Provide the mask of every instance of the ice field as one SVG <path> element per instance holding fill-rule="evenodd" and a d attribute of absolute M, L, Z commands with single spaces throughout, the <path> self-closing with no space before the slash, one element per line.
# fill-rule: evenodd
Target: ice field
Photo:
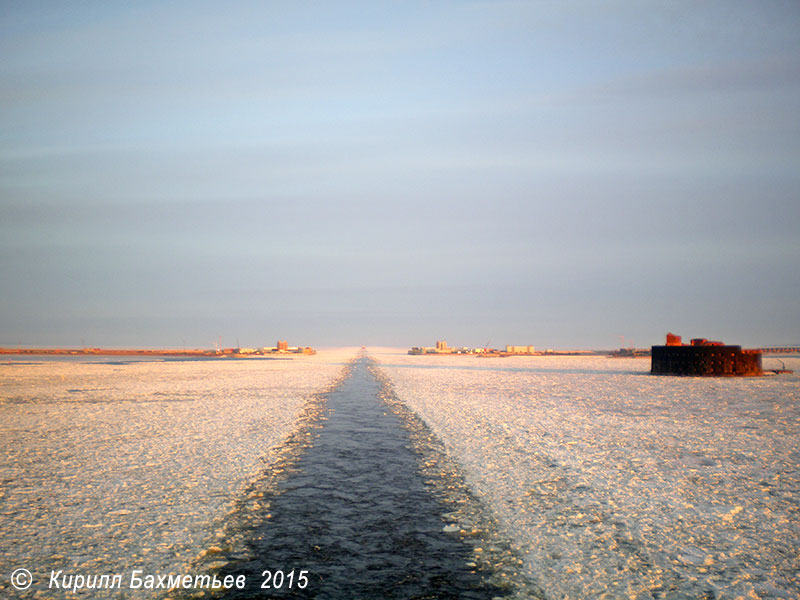
<path fill-rule="evenodd" d="M 412 409 L 441 441 L 522 561 L 522 589 L 542 589 L 549 599 L 639 598 L 690 599 L 800 598 L 800 358 L 783 358 L 796 374 L 755 378 L 696 378 L 649 376 L 649 360 L 594 357 L 520 357 L 408 356 L 404 351 L 384 349 L 371 352 L 398 399 Z M 154 573 L 185 573 L 198 555 L 216 543 L 236 499 L 273 461 L 287 436 L 298 427 L 310 399 L 337 386 L 356 350 L 350 349 L 287 360 L 114 360 L 101 357 L 70 359 L 16 357 L 0 363 L 0 597 L 65 598 L 77 595 L 49 590 L 42 583 L 52 570 L 87 574 L 122 573 L 135 568 Z M 19 594 L 9 586 L 8 574 L 19 566 L 30 569 L 39 585 Z M 106 594 L 84 592 L 83 597 L 132 597 L 129 589 Z M 765 367 L 779 367 L 775 359 L 764 358 Z M 138 591 L 136 598 L 162 595 Z M 459 527 L 443 523 L 455 536 Z"/>
<path fill-rule="evenodd" d="M 59 597 L 58 593 L 43 588 L 51 570 L 91 574 L 122 573 L 134 568 L 151 573 L 181 573 L 224 518 L 238 494 L 269 463 L 269 452 L 291 431 L 308 398 L 333 386 L 356 351 L 344 350 L 285 360 L 143 361 L 115 361 L 100 357 L 70 361 L 27 359 L 0 363 L 0 574 L 0 594 L 4 599 L 18 593 L 9 586 L 8 573 L 19 567 L 29 568 L 38 584 L 26 592 L 26 597 Z M 96 591 L 90 597 L 105 597 Z M 136 597 L 148 596 L 141 590 Z"/>
<path fill-rule="evenodd" d="M 798 359 L 783 359 L 796 374 L 756 378 L 693 378 L 650 376 L 649 360 L 572 357 L 523 357 L 497 358 L 413 356 L 385 351 L 377 355 L 396 392 L 433 430 L 464 469 L 467 481 L 495 514 L 523 561 L 527 576 L 551 598 L 800 598 L 800 383 Z M 765 367 L 778 366 L 765 357 Z"/>

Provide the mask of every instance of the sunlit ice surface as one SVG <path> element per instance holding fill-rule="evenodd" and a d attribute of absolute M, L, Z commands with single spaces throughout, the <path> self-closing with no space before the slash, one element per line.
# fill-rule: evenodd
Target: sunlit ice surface
<path fill-rule="evenodd" d="M 796 374 L 754 378 L 706 378 L 653 376 L 648 359 L 616 359 L 601 357 L 534 357 L 414 356 L 384 349 L 375 354 L 398 394 L 442 440 L 448 451 L 464 468 L 468 482 L 496 516 L 524 564 L 526 576 L 552 598 L 794 598 L 800 597 L 800 376 L 800 358 L 782 359 Z"/>
<path fill-rule="evenodd" d="M 38 585 L 27 592 L 42 591 L 52 570 L 102 575 L 142 570 L 147 573 L 183 573 L 194 557 L 212 540 L 236 499 L 249 482 L 266 468 L 274 451 L 291 431 L 308 399 L 331 388 L 343 374 L 344 364 L 356 354 L 356 349 L 341 349 L 288 359 L 199 360 L 121 360 L 96 357 L 67 360 L 7 360 L 0 365 L 0 573 L 4 573 L 1 585 L 9 593 L 7 574 L 22 566 L 31 571 Z M 47 590 L 48 597 L 69 596 L 71 591 Z M 121 592 L 96 590 L 93 598 Z M 149 592 L 139 589 L 136 597 L 146 597 Z"/>

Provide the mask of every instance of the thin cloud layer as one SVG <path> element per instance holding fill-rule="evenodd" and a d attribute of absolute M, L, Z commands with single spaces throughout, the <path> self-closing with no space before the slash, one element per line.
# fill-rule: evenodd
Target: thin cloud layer
<path fill-rule="evenodd" d="M 800 13 L 792 3 L 692 3 L 645 7 L 623 3 L 462 2 L 275 6 L 236 3 L 223 12 L 206 4 L 6 7 L 0 25 L 0 318 L 1 344 L 112 345 L 206 345 L 222 336 L 255 345 L 278 336 L 316 345 L 429 343 L 434 335 L 469 346 L 486 340 L 553 346 L 610 347 L 623 335 L 646 344 L 658 342 L 667 329 L 748 344 L 799 342 L 800 324 L 793 300 L 798 296 L 800 132 L 795 111 L 800 102 Z"/>

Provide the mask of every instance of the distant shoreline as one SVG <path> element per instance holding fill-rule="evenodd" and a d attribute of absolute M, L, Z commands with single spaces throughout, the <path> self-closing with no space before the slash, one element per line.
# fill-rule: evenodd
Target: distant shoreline
<path fill-rule="evenodd" d="M 303 348 L 291 351 L 282 350 L 252 351 L 244 351 L 234 348 L 227 348 L 223 350 L 180 349 L 116 349 L 94 348 L 71 349 L 63 348 L 0 348 L 0 355 L 46 355 L 69 356 L 158 356 L 181 357 L 248 357 L 305 355 L 316 354 L 315 350 L 311 348 Z"/>

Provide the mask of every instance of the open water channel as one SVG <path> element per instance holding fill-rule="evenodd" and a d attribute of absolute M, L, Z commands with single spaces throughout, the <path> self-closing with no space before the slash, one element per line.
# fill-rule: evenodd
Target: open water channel
<path fill-rule="evenodd" d="M 475 562 L 476 541 L 455 533 L 446 516 L 452 509 L 420 466 L 425 460 L 411 440 L 407 415 L 385 400 L 384 388 L 368 367 L 368 360 L 362 357 L 353 364 L 350 376 L 320 402 L 318 413 L 310 418 L 305 430 L 290 441 L 291 457 L 272 466 L 267 476 L 253 487 L 230 525 L 236 548 L 210 554 L 211 567 L 222 575 L 247 575 L 247 589 L 226 591 L 225 598 L 233 598 L 404 599 L 440 598 L 487 599 L 505 595 L 508 591 L 489 582 L 491 573 Z"/>

